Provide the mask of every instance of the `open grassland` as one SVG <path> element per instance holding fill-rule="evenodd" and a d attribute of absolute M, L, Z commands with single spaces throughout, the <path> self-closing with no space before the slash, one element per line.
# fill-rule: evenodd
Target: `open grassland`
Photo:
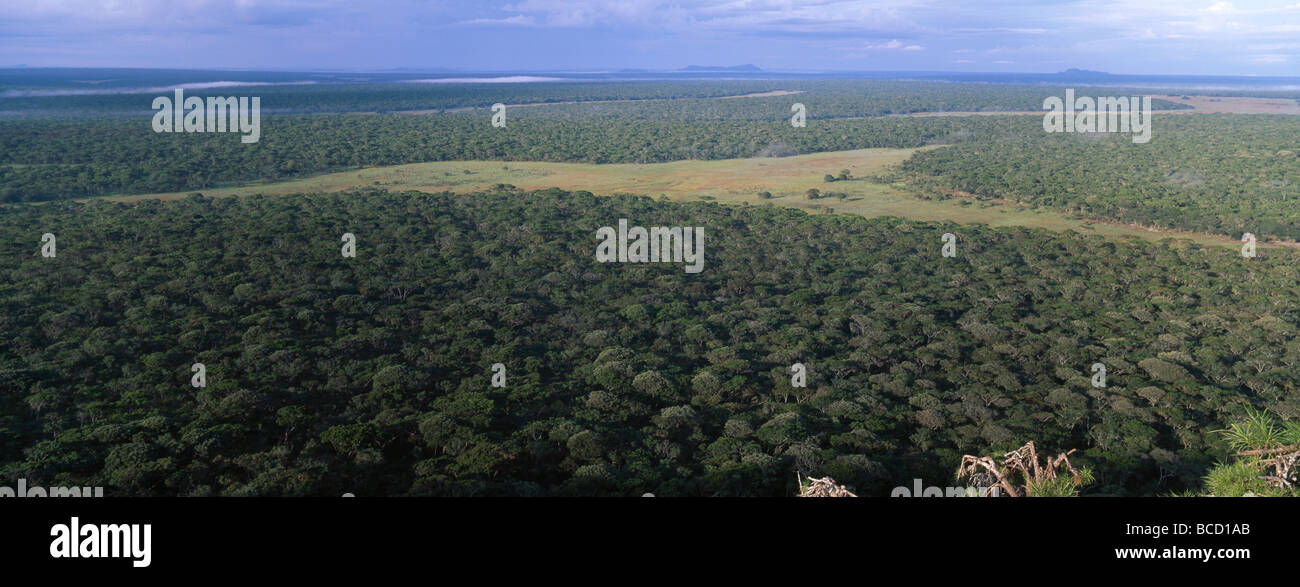
<path fill-rule="evenodd" d="M 988 224 L 994 226 L 1028 226 L 1060 231 L 1071 230 L 1118 239 L 1134 236 L 1153 241 L 1174 235 L 1208 245 L 1240 246 L 1231 239 L 1196 233 L 1160 232 L 1133 226 L 1091 222 L 1062 214 L 1004 202 L 983 202 L 959 197 L 948 200 L 920 200 L 902 188 L 860 179 L 827 183 L 822 178 L 848 170 L 856 179 L 900 163 L 912 155 L 916 149 L 864 149 L 775 158 L 753 158 L 707 161 L 694 160 L 654 164 L 584 164 L 535 162 L 465 161 L 434 162 L 368 168 L 289 181 L 205 190 L 112 197 L 116 202 L 152 199 L 172 200 L 196 193 L 217 197 L 258 194 L 283 195 L 309 192 L 337 192 L 366 187 L 377 187 L 397 191 L 410 190 L 465 193 L 484 191 L 505 183 L 528 191 L 553 187 L 574 191 L 585 190 L 599 195 L 636 194 L 679 200 L 714 200 L 725 203 L 775 204 L 816 212 L 829 211 L 867 216 L 895 216 L 914 220 Z M 806 199 L 808 189 L 847 194 L 845 198 Z M 759 199 L 759 192 L 771 192 L 772 199 Z"/>
<path fill-rule="evenodd" d="M 1265 98 L 1257 97 L 1194 95 L 1190 96 L 1162 95 L 1154 95 L 1153 99 L 1162 99 L 1191 106 L 1194 110 L 1181 110 L 1172 112 L 1189 113 L 1266 114 L 1274 114 L 1295 115 L 1300 114 L 1300 102 L 1290 98 Z"/>

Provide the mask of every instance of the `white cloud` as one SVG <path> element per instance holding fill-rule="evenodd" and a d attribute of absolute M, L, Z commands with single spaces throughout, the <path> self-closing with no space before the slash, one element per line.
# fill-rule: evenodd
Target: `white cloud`
<path fill-rule="evenodd" d="M 1221 2 L 1216 2 L 1204 10 L 1204 12 L 1213 13 L 1229 13 L 1233 11 L 1233 5 L 1231 2 L 1219 1 Z"/>
<path fill-rule="evenodd" d="M 1259 54 L 1250 56 L 1250 60 L 1256 63 L 1269 64 L 1285 63 L 1289 61 L 1289 56 L 1281 54 Z"/>
<path fill-rule="evenodd" d="M 914 44 L 906 44 L 896 39 L 883 43 L 869 43 L 864 46 L 865 49 L 872 50 L 893 50 L 916 51 L 923 50 L 924 47 Z"/>
<path fill-rule="evenodd" d="M 1047 3 L 1011 0 L 577 0 L 231 0 L 0 0 L 0 40 L 22 38 L 7 46 L 27 49 L 0 53 L 15 62 L 72 62 L 78 59 L 41 58 L 57 50 L 123 55 L 150 50 L 165 53 L 206 42 L 212 47 L 255 44 L 265 52 L 282 48 L 315 63 L 342 63 L 373 51 L 440 43 L 437 39 L 512 37 L 524 28 L 558 38 L 625 39 L 624 44 L 647 43 L 646 55 L 663 55 L 703 47 L 734 47 L 740 61 L 782 60 L 781 55 L 797 52 L 901 58 L 917 64 L 948 65 L 948 58 L 971 54 L 1015 58 L 1016 63 L 1032 69 L 1049 63 L 1090 64 L 1159 72 L 1169 63 L 1186 70 L 1292 73 L 1286 66 L 1300 62 L 1300 1 L 1282 0 L 1056 0 Z M 539 48 L 538 62 L 550 51 L 569 60 L 569 50 Z M 612 53 L 596 60 L 615 61 Z"/>
<path fill-rule="evenodd" d="M 535 20 L 532 16 L 522 15 L 515 15 L 510 17 L 500 18 L 476 18 L 458 22 L 457 24 L 464 25 L 510 26 L 532 26 L 536 24 Z"/>

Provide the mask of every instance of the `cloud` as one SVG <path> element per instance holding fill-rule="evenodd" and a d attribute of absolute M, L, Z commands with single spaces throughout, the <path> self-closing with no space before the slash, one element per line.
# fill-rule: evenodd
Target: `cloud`
<path fill-rule="evenodd" d="M 0 52 L 6 62 L 46 65 L 214 66 L 283 67 L 288 63 L 334 68 L 370 63 L 375 67 L 422 66 L 469 68 L 483 64 L 539 67 L 673 67 L 710 60 L 790 67 L 851 57 L 911 67 L 951 67 L 950 57 L 966 54 L 1010 56 L 1031 72 L 1062 64 L 1123 72 L 1296 74 L 1287 67 L 1300 61 L 1300 2 L 1293 0 L 1060 0 L 1030 3 L 1017 0 L 591 0 L 168 0 L 5 0 L 4 26 L 0 26 Z"/>
<path fill-rule="evenodd" d="M 6 21 L 39 27 L 60 26 L 70 29 L 75 27 L 106 31 L 127 31 L 168 29 L 185 31 L 245 26 L 279 28 L 301 26 L 328 20 L 341 11 L 349 11 L 346 3 L 339 0 L 239 0 L 232 2 L 213 0 L 135 0 L 115 1 L 93 0 L 61 0 L 63 1 L 5 2 Z"/>
<path fill-rule="evenodd" d="M 884 43 L 869 43 L 863 48 L 870 50 L 893 50 L 916 51 L 923 50 L 924 47 L 914 44 L 906 44 L 896 39 Z"/>
<path fill-rule="evenodd" d="M 1216 2 L 1209 7 L 1203 10 L 1204 12 L 1211 13 L 1229 13 L 1233 11 L 1233 4 L 1230 2 L 1219 1 L 1221 2 Z"/>
<path fill-rule="evenodd" d="M 919 2 L 912 0 L 886 0 L 869 4 L 854 0 L 820 0 L 812 2 L 793 2 L 782 0 L 518 0 L 495 7 L 483 6 L 484 10 L 495 14 L 476 18 L 530 17 L 538 28 L 571 28 L 622 27 L 670 31 L 722 31 L 753 35 L 774 34 L 792 36 L 800 35 L 851 34 L 863 35 L 882 31 L 903 32 L 919 30 L 919 26 L 906 14 L 914 11 Z M 921 5 L 934 0 L 921 0 Z"/>
<path fill-rule="evenodd" d="M 462 25 L 508 26 L 533 26 L 536 24 L 535 20 L 532 16 L 520 15 L 509 16 L 511 17 L 499 18 L 478 18 L 461 21 L 455 24 Z"/>
<path fill-rule="evenodd" d="M 1197 7 L 1194 3 L 1166 0 L 1151 0 L 1141 3 L 1133 3 L 1122 0 L 1080 0 L 1076 10 L 1061 20 L 1090 28 L 1109 36 L 1125 38 L 1154 40 L 1179 39 L 1199 39 L 1208 42 L 1220 42 L 1260 35 L 1282 35 L 1295 32 L 1277 29 L 1294 25 L 1277 24 L 1281 21 L 1300 19 L 1300 4 L 1284 5 L 1274 0 L 1252 0 L 1241 4 L 1225 1 L 1206 2 Z"/>
<path fill-rule="evenodd" d="M 1016 34 L 1039 35 L 1051 32 L 1045 28 L 1022 28 L 1000 27 L 987 27 L 985 28 L 954 28 L 947 31 L 953 34 L 980 34 L 987 33 L 1002 34 L 1011 33 Z"/>

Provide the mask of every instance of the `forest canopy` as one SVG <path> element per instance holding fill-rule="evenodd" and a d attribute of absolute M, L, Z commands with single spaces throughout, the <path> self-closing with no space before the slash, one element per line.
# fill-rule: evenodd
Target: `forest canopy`
<path fill-rule="evenodd" d="M 109 495 L 339 495 L 792 495 L 795 472 L 831 476 L 863 495 L 881 495 L 913 478 L 950 479 L 963 454 L 999 454 L 1033 440 L 1045 450 L 1079 449 L 1070 459 L 1096 473 L 1089 494 L 1148 494 L 1199 486 L 1202 475 L 1232 450 L 1215 431 L 1259 409 L 1293 422 L 1300 414 L 1296 252 L 1268 249 L 1255 259 L 1182 241 L 1118 243 L 1072 233 L 823 215 L 770 206 L 668 203 L 639 197 L 505 190 L 467 195 L 384 192 L 139 202 L 8 206 L 0 216 L 0 331 L 10 343 L 0 348 L 0 475 L 46 485 L 105 486 Z M 597 264 L 595 230 L 621 218 L 643 225 L 705 226 L 708 265 L 697 275 L 670 264 Z M 57 257 L 39 254 L 43 232 L 57 235 Z M 808 387 L 791 386 L 790 366 L 807 365 Z M 1090 365 L 1106 364 L 1107 387 L 1090 385 Z M 340 255 L 342 233 L 357 236 L 356 258 Z M 940 256 L 945 232 L 958 235 L 956 256 Z M 191 387 L 192 364 L 206 365 L 206 387 Z M 491 386 L 493 363 L 506 366 L 506 386 Z"/>

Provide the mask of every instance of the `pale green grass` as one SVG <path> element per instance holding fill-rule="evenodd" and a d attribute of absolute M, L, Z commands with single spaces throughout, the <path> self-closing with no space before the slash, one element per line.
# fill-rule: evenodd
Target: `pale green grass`
<path fill-rule="evenodd" d="M 600 164 L 481 161 L 434 162 L 359 169 L 288 181 L 192 191 L 111 197 L 115 201 L 179 198 L 196 192 L 215 197 L 258 194 L 283 195 L 309 192 L 336 192 L 365 187 L 379 187 L 394 191 L 416 190 L 430 192 L 451 191 L 459 193 L 482 191 L 500 183 L 528 190 L 556 187 L 567 190 L 586 190 L 598 195 L 639 194 L 685 201 L 707 199 L 727 203 L 774 204 L 821 212 L 826 209 L 865 216 L 895 216 L 915 220 L 1037 227 L 1058 231 L 1071 230 L 1116 239 L 1134 236 L 1151 241 L 1174 236 L 1209 245 L 1240 246 L 1234 239 L 1195 233 L 1157 232 L 1136 227 L 1078 220 L 1054 211 L 1036 210 L 1014 204 L 983 202 L 960 198 L 930 201 L 917 199 L 905 190 L 860 179 L 825 183 L 822 176 L 847 169 L 857 178 L 905 161 L 916 149 L 865 149 L 776 158 L 754 158 L 707 161 L 696 160 L 651 164 Z M 806 199 L 804 195 L 808 189 L 847 193 L 847 198 Z M 771 200 L 759 200 L 758 193 L 764 191 L 774 194 Z"/>

